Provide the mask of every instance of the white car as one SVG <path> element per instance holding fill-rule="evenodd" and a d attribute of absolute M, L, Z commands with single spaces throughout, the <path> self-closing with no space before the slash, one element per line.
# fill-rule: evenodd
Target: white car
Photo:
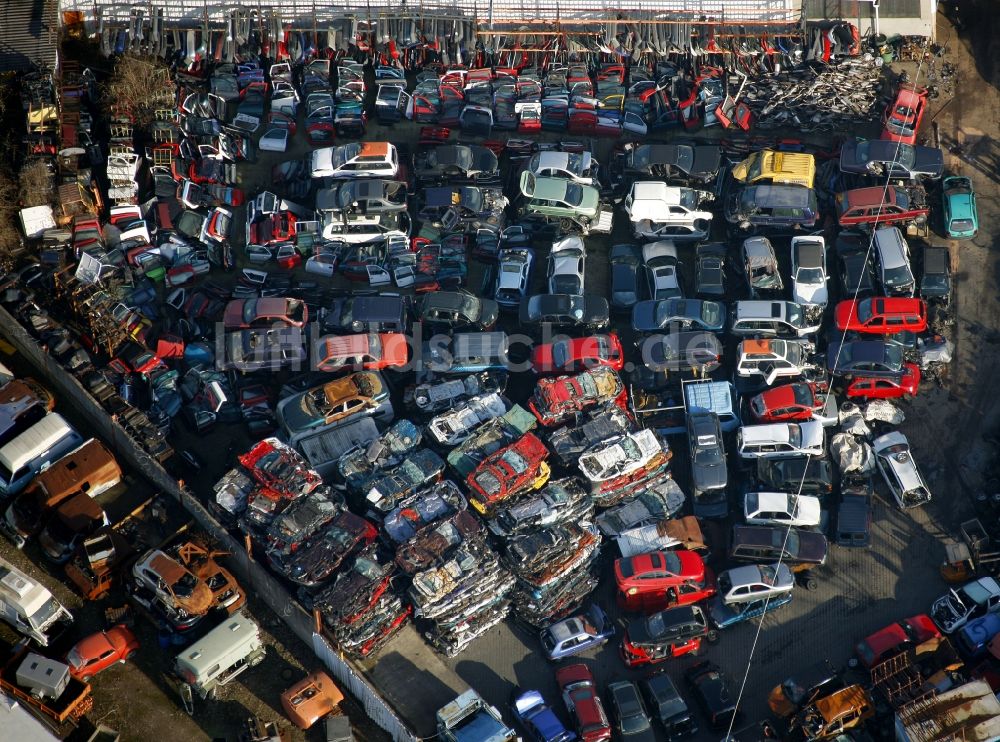
<path fill-rule="evenodd" d="M 792 301 L 804 306 L 822 308 L 827 305 L 829 297 L 825 242 L 823 236 L 795 236 L 791 241 Z"/>
<path fill-rule="evenodd" d="M 313 150 L 311 157 L 311 177 L 351 178 L 370 177 L 394 178 L 399 170 L 399 157 L 395 145 L 387 142 L 357 142 L 333 147 L 326 147 Z"/>
<path fill-rule="evenodd" d="M 564 178 L 583 185 L 600 187 L 598 176 L 599 165 L 590 152 L 574 153 L 555 151 L 543 151 L 532 156 L 527 165 L 528 170 L 538 176 Z"/>
<path fill-rule="evenodd" d="M 796 378 L 814 367 L 809 359 L 816 349 L 811 342 L 804 340 L 789 340 L 773 339 L 749 339 L 741 341 L 737 347 L 736 377 L 747 379 L 761 375 L 768 386 L 773 385 L 778 378 Z"/>
<path fill-rule="evenodd" d="M 456 446 L 469 438 L 479 425 L 503 415 L 510 409 L 509 403 L 496 392 L 474 397 L 445 413 L 435 416 L 428 424 L 427 429 L 432 438 L 439 444 L 445 446 Z"/>
<path fill-rule="evenodd" d="M 321 217 L 321 233 L 324 239 L 352 244 L 364 244 L 392 239 L 401 239 L 408 242 L 410 233 L 411 223 L 408 211 L 378 212 L 368 215 L 334 211 L 318 212 Z"/>
<path fill-rule="evenodd" d="M 757 525 L 781 525 L 810 528 L 818 527 L 821 522 L 821 503 L 817 497 L 776 492 L 749 492 L 744 495 L 744 517 L 747 523 Z"/>
<path fill-rule="evenodd" d="M 582 455 L 578 461 L 579 468 L 588 480 L 595 483 L 602 482 L 638 471 L 665 450 L 665 445 L 653 430 L 644 429 L 637 432 L 619 436 L 603 442 Z"/>
<path fill-rule="evenodd" d="M 786 564 L 781 563 L 772 565 L 749 565 L 733 568 L 720 573 L 717 578 L 717 593 L 726 604 L 743 603 L 760 599 L 771 598 L 792 592 L 795 584 L 794 575 Z"/>
<path fill-rule="evenodd" d="M 821 456 L 824 452 L 824 428 L 822 423 L 814 421 L 793 423 L 777 423 L 741 426 L 737 434 L 737 446 L 740 458 L 747 459 L 770 458 L 781 456 Z"/>
<path fill-rule="evenodd" d="M 897 431 L 892 431 L 873 440 L 871 444 L 876 458 L 876 463 L 886 483 L 900 508 L 906 509 L 921 506 L 931 500 L 931 494 L 914 460 L 906 437 Z"/>
<path fill-rule="evenodd" d="M 548 290 L 550 294 L 561 294 L 582 295 L 584 291 L 584 278 L 586 254 L 586 249 L 583 240 L 577 236 L 569 236 L 553 243 L 548 264 Z"/>
<path fill-rule="evenodd" d="M 932 605 L 930 615 L 939 628 L 948 635 L 960 629 L 970 621 L 991 613 L 1000 612 L 1000 585 L 995 578 L 987 576 L 972 581 L 958 588 L 953 588 L 946 594 L 936 600 Z"/>
<path fill-rule="evenodd" d="M 517 308 L 527 293 L 534 256 L 533 249 L 526 248 L 504 248 L 499 251 L 497 258 L 496 278 L 493 298 L 502 307 L 510 309 Z"/>
<path fill-rule="evenodd" d="M 631 222 L 634 235 L 639 238 L 654 240 L 668 237 L 675 241 L 699 241 L 708 238 L 713 213 L 700 208 L 701 204 L 714 196 L 709 192 L 680 187 L 670 186 L 661 181 L 642 181 L 634 183 L 624 202 L 625 210 Z"/>
<path fill-rule="evenodd" d="M 684 294 L 680 274 L 680 262 L 676 246 L 672 240 L 663 240 L 644 245 L 642 250 L 644 265 L 648 283 L 651 300 L 662 300 L 674 298 L 683 298 Z"/>

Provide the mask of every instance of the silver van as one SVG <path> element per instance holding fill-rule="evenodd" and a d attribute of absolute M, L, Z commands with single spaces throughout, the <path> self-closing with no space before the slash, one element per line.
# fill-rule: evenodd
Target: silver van
<path fill-rule="evenodd" d="M 816 333 L 819 329 L 819 324 L 808 317 L 803 306 L 794 302 L 784 301 L 743 300 L 735 302 L 732 312 L 730 332 L 737 336 L 766 337 L 780 337 L 799 338 Z"/>
<path fill-rule="evenodd" d="M 908 245 L 899 227 L 887 227 L 876 230 L 874 234 L 875 255 L 879 281 L 886 296 L 914 297 L 916 288 L 916 283 L 910 262 Z"/>
<path fill-rule="evenodd" d="M 19 493 L 31 481 L 34 476 L 83 443 L 83 439 L 58 413 L 50 413 L 0 449 L 0 495 L 9 496 Z"/>
<path fill-rule="evenodd" d="M 241 612 L 228 617 L 223 623 L 208 633 L 200 640 L 177 655 L 174 665 L 175 672 L 203 698 L 215 697 L 216 688 L 228 683 L 245 670 L 261 662 L 265 655 L 265 647 L 260 637 L 259 626 Z"/>

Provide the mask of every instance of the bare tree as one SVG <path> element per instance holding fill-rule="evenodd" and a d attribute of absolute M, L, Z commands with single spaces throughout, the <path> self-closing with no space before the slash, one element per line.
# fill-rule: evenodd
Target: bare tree
<path fill-rule="evenodd" d="M 53 175 L 48 165 L 40 160 L 34 160 L 22 168 L 19 177 L 19 199 L 23 207 L 30 207 L 47 205 L 52 203 L 54 193 L 53 180 Z"/>
<path fill-rule="evenodd" d="M 155 110 L 169 104 L 173 91 L 167 67 L 161 61 L 143 59 L 126 53 L 117 59 L 114 72 L 103 87 L 103 96 L 112 118 L 120 118 L 130 121 L 135 127 L 146 128 L 153 122 Z"/>
<path fill-rule="evenodd" d="M 21 245 L 21 235 L 17 220 L 18 210 L 19 186 L 17 178 L 4 168 L 0 168 L 0 275 L 4 275 L 12 269 L 14 264 L 13 254 Z"/>

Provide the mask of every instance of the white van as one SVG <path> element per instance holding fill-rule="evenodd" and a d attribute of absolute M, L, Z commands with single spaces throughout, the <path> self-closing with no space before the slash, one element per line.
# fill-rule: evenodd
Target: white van
<path fill-rule="evenodd" d="M 19 493 L 31 481 L 34 476 L 83 443 L 83 439 L 58 413 L 50 413 L 15 439 L 0 448 L 0 495 L 9 496 Z"/>
<path fill-rule="evenodd" d="M 241 612 L 231 616 L 197 642 L 176 656 L 174 666 L 175 672 L 203 698 L 214 697 L 216 688 L 229 682 L 245 670 L 261 662 L 266 654 L 257 624 Z"/>
<path fill-rule="evenodd" d="M 41 646 L 48 646 L 51 638 L 58 633 L 57 628 L 63 628 L 73 620 L 70 612 L 55 599 L 47 588 L 18 570 L 6 561 L 0 559 L 0 618 L 8 622 L 22 634 L 32 639 Z"/>
<path fill-rule="evenodd" d="M 785 301 L 743 300 L 736 302 L 732 311 L 730 333 L 739 336 L 764 337 L 783 337 L 798 338 L 813 334 L 819 330 L 819 324 L 809 319 L 803 307 L 797 303 Z"/>
<path fill-rule="evenodd" d="M 824 429 L 821 422 L 813 421 L 795 423 L 779 423 L 743 426 L 738 430 L 737 447 L 740 457 L 744 459 L 752 459 L 782 456 L 821 456 L 824 452 Z"/>

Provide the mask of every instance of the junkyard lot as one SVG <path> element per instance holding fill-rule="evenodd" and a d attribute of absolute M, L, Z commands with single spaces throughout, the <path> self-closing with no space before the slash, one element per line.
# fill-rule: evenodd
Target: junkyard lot
<path fill-rule="evenodd" d="M 834 548 L 815 593 L 799 589 L 792 605 L 768 617 L 758 640 L 741 705 L 749 722 L 762 716 L 767 692 L 794 669 L 824 658 L 844 665 L 857 639 L 899 618 L 928 610 L 931 601 L 946 588 L 937 572 L 944 555 L 941 538 L 955 532 L 957 524 L 968 515 L 990 449 L 982 436 L 995 428 L 998 412 L 990 374 L 998 358 L 996 321 L 997 305 L 996 229 L 990 229 L 998 214 L 995 156 L 997 89 L 977 74 L 973 58 L 942 18 L 939 42 L 948 46 L 948 59 L 959 67 L 956 100 L 939 116 L 943 143 L 962 142 L 965 152 L 948 163 L 948 171 L 971 175 L 977 188 L 982 232 L 975 241 L 950 244 L 957 306 L 956 355 L 946 387 L 925 386 L 917 399 L 904 407 L 908 419 L 900 428 L 909 438 L 936 499 L 918 512 L 900 513 L 881 487 L 873 524 L 874 547 L 868 552 Z M 536 637 L 505 623 L 444 664 L 495 704 L 505 708 L 513 685 L 539 688 L 551 702 L 557 700 L 552 667 L 540 657 Z M 417 733 L 430 734 L 434 707 L 448 700 L 453 680 L 444 676 L 431 680 L 439 660 L 411 627 L 379 653 L 384 665 L 374 671 L 385 692 L 418 726 Z M 706 656 L 724 666 L 738 689 L 755 639 L 756 624 L 745 624 L 727 631 L 718 645 L 709 648 Z M 619 211 L 613 236 L 588 238 L 587 293 L 607 293 L 606 255 L 611 243 L 630 241 L 627 226 Z M 613 644 L 587 660 L 601 685 L 621 677 L 642 677 L 643 671 L 626 671 Z M 300 152 L 266 156 L 255 167 L 243 169 L 243 186 L 250 195 L 269 182 L 270 165 Z M 414 125 L 385 128 L 371 125 L 366 139 L 415 140 Z M 543 290 L 545 251 L 538 254 L 533 286 Z M 675 440 L 675 470 L 683 482 L 684 443 Z M 597 599 L 609 608 L 613 601 L 606 573 Z M 199 483 L 207 487 L 229 462 L 217 462 Z M 685 659 L 664 664 L 675 677 L 694 660 Z M 479 290 L 480 267 L 471 262 L 468 287 Z M 931 101 L 929 119 L 940 109 L 942 101 Z M 605 159 L 610 143 L 603 141 L 597 150 Z M 930 244 L 946 244 L 940 237 L 932 236 Z M 236 243 L 243 230 L 238 217 Z M 787 249 L 787 242 L 778 242 L 779 250 Z"/>

